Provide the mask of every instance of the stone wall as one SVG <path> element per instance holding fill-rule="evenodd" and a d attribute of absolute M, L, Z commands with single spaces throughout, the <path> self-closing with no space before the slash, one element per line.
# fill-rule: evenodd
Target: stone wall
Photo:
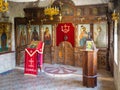
<path fill-rule="evenodd" d="M 12 70 L 14 67 L 15 69 L 15 53 L 13 52 L 9 53 L 3 54 L 0 55 L 0 73 L 7 72 L 5 71 Z"/>
<path fill-rule="evenodd" d="M 116 88 L 116 90 L 120 90 L 120 16 L 119 14 L 118 27 L 118 62 L 117 66 L 114 62 L 114 80 Z M 118 1 L 118 7 L 116 7 L 116 11 L 120 14 L 120 4 L 119 0 Z"/>

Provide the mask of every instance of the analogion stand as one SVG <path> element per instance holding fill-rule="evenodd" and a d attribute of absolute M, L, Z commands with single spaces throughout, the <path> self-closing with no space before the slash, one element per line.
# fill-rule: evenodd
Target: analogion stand
<path fill-rule="evenodd" d="M 89 50 L 91 51 L 86 50 L 82 50 L 83 52 L 83 85 L 87 87 L 93 87 L 97 86 L 97 55 L 98 49 L 94 49 L 96 50 Z"/>
<path fill-rule="evenodd" d="M 32 42 L 29 46 L 29 48 L 25 48 L 25 63 L 24 67 L 25 65 L 24 74 L 27 75 L 37 75 L 38 73 L 38 65 L 40 68 L 40 70 L 42 70 L 43 60 L 43 56 L 44 42 L 40 41 L 32 41 Z M 30 48 L 31 47 L 33 48 Z"/>

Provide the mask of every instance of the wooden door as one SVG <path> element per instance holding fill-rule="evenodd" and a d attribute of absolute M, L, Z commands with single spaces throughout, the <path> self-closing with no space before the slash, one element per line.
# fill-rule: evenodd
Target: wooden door
<path fill-rule="evenodd" d="M 66 42 L 68 41 L 64 41 L 60 43 L 58 47 L 58 58 L 57 62 L 60 64 L 73 65 L 74 65 L 74 50 L 71 44 L 72 43 Z"/>

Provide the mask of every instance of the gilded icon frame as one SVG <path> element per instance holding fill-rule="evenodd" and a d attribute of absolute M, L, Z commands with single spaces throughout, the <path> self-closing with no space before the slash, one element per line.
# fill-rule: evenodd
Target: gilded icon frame
<path fill-rule="evenodd" d="M 12 39 L 11 40 L 12 36 L 12 24 L 7 22 L 0 22 L 0 53 L 8 52 L 12 50 L 11 49 L 12 45 L 11 47 L 12 43 L 11 45 Z"/>

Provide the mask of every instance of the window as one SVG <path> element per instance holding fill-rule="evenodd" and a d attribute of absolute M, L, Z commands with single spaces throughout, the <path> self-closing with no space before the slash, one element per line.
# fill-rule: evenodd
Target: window
<path fill-rule="evenodd" d="M 114 32 L 114 60 L 116 64 L 117 66 L 118 64 L 118 60 L 117 62 L 118 56 L 118 41 L 117 28 L 117 21 L 115 21 Z"/>

